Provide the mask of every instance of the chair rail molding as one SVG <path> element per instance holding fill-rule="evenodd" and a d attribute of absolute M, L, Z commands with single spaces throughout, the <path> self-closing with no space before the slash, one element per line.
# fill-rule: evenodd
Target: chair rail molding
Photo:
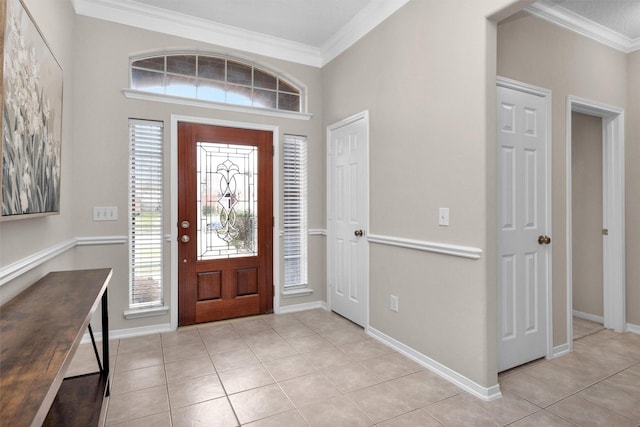
<path fill-rule="evenodd" d="M 127 236 L 88 236 L 84 237 L 75 237 L 58 243 L 12 263 L 6 266 L 0 267 L 0 287 L 33 269 L 77 246 L 91 246 L 104 245 L 125 244 L 128 240 Z"/>
<path fill-rule="evenodd" d="M 399 247 L 454 256 L 472 259 L 479 259 L 483 251 L 479 248 L 426 241 L 374 234 L 369 234 L 367 238 L 370 243 L 374 243 Z"/>

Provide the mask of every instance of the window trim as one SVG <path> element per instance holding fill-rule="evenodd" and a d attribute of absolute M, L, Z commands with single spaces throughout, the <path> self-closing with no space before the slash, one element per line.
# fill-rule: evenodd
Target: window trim
<path fill-rule="evenodd" d="M 124 315 L 127 319 L 165 314 L 169 309 L 164 304 L 164 245 L 165 236 L 163 232 L 164 226 L 164 140 L 164 123 L 161 121 L 136 119 L 130 118 L 129 123 L 128 187 L 127 218 L 128 236 L 128 310 L 125 310 Z M 159 300 L 145 303 L 133 303 L 134 276 L 136 267 L 133 261 L 134 241 L 132 240 L 135 214 L 134 208 L 136 203 L 132 201 L 134 197 L 134 176 L 132 168 L 135 160 L 133 152 L 133 148 L 136 141 L 134 134 L 136 126 L 154 127 L 159 136 L 154 142 L 160 150 L 159 177 L 154 179 L 155 183 L 160 182 L 157 189 L 160 193 L 160 224 L 155 227 L 159 228 L 152 238 L 159 240 L 161 246 L 156 264 L 159 266 L 160 286 L 160 295 Z"/>
<path fill-rule="evenodd" d="M 308 236 L 309 232 L 308 223 L 308 138 L 304 136 L 285 134 L 283 142 L 283 158 L 282 162 L 283 176 L 283 259 L 284 263 L 283 280 L 284 295 L 295 296 L 306 293 L 308 288 Z M 297 273 L 301 278 L 293 283 L 286 283 L 291 279 L 287 277 L 287 258 L 298 257 Z M 292 240 L 291 244 L 298 246 L 298 250 L 291 250 L 294 254 L 289 254 L 288 239 Z M 289 214 L 287 207 L 292 206 L 298 213 Z M 289 237 L 287 231 L 290 227 L 294 229 L 293 234 Z M 290 180 L 292 171 L 296 175 Z"/>

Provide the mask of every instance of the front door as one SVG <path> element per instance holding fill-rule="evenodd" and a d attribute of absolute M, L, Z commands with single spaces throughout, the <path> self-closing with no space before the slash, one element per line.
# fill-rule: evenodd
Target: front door
<path fill-rule="evenodd" d="M 189 123 L 178 123 L 178 237 L 179 241 L 178 284 L 179 324 L 184 325 L 270 312 L 273 307 L 272 259 L 273 247 L 273 209 L 272 178 L 273 132 Z"/>
<path fill-rule="evenodd" d="M 364 113 L 329 127 L 328 138 L 329 186 L 328 190 L 329 220 L 329 271 L 331 291 L 331 309 L 361 326 L 366 326 L 366 318 L 368 299 L 367 290 L 368 270 L 367 272 L 368 244 L 366 238 L 368 214 L 368 171 L 367 167 L 368 151 L 368 115 Z"/>
<path fill-rule="evenodd" d="M 550 241 L 548 226 L 548 202 L 547 195 L 548 171 L 547 100 L 545 96 L 529 93 L 512 88 L 498 86 L 498 300 L 498 370 L 502 371 L 544 356 L 547 352 L 548 331 L 547 324 Z"/>

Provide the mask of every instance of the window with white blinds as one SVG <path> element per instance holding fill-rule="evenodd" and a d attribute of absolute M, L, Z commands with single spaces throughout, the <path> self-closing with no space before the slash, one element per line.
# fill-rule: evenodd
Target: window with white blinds
<path fill-rule="evenodd" d="M 283 162 L 284 172 L 284 287 L 307 286 L 307 237 L 308 233 L 307 226 L 307 138 L 303 136 L 285 135 L 283 144 L 284 150 Z"/>
<path fill-rule="evenodd" d="M 133 309 L 162 305 L 163 301 L 163 151 L 163 122 L 130 119 L 129 123 L 130 135 L 128 220 L 129 218 L 129 307 Z"/>

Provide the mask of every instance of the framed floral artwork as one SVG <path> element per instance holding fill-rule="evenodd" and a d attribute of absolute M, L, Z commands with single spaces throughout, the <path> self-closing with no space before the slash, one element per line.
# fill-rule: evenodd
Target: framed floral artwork
<path fill-rule="evenodd" d="M 3 65 L 0 71 L 2 111 L 2 167 L 0 174 L 2 189 L 0 199 L 3 208 L 0 220 L 17 219 L 59 213 L 60 201 L 63 71 L 29 12 L 21 0 L 2 0 L 0 7 L 0 43 Z"/>

